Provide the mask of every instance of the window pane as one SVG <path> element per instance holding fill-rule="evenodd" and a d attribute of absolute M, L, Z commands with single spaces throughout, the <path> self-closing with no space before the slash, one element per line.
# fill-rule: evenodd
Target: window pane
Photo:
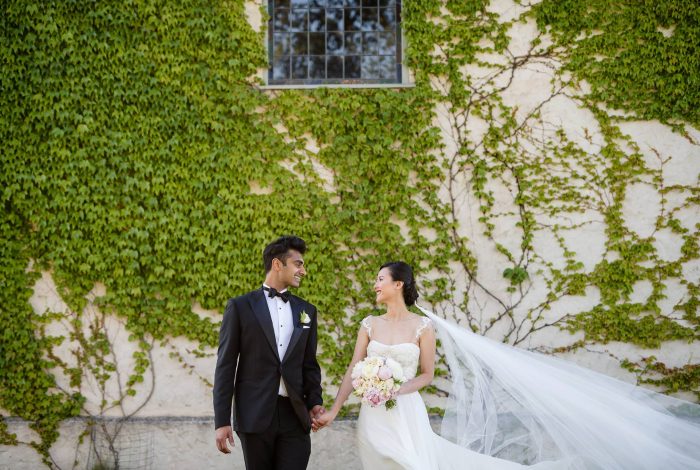
<path fill-rule="evenodd" d="M 390 79 L 395 76 L 396 72 L 396 67 L 395 58 L 392 56 L 381 56 L 379 60 L 379 76 L 384 79 Z"/>
<path fill-rule="evenodd" d="M 290 45 L 289 34 L 285 33 L 275 33 L 273 39 L 273 54 L 275 58 L 290 54 Z"/>
<path fill-rule="evenodd" d="M 395 55 L 396 51 L 396 47 L 395 34 L 392 32 L 383 32 L 377 34 L 378 40 L 378 50 L 381 55 Z"/>
<path fill-rule="evenodd" d="M 326 0 L 310 0 L 308 4 L 312 7 L 326 7 Z"/>
<path fill-rule="evenodd" d="M 309 31 L 316 32 L 321 32 L 325 31 L 325 10 L 321 9 L 310 9 L 309 12 Z"/>
<path fill-rule="evenodd" d="M 381 30 L 394 30 L 396 27 L 396 13 L 394 8 L 384 8 L 380 10 L 380 18 L 379 16 Z"/>
<path fill-rule="evenodd" d="M 345 9 L 345 21 L 344 23 L 346 31 L 357 31 L 361 30 L 361 18 L 360 9 Z"/>
<path fill-rule="evenodd" d="M 395 0 L 379 0 L 379 5 L 380 7 L 393 6 L 396 4 Z"/>
<path fill-rule="evenodd" d="M 356 79 L 361 79 L 361 56 L 345 56 L 345 78 Z"/>
<path fill-rule="evenodd" d="M 326 35 L 323 33 L 309 33 L 309 55 L 324 55 L 326 52 Z"/>
<path fill-rule="evenodd" d="M 274 12 L 273 21 L 273 30 L 278 31 L 289 31 L 289 10 L 278 10 Z"/>
<path fill-rule="evenodd" d="M 343 78 L 343 58 L 339 57 L 327 56 L 327 78 Z"/>
<path fill-rule="evenodd" d="M 343 9 L 328 9 L 326 14 L 327 24 L 327 31 L 343 31 L 344 27 L 343 16 Z"/>
<path fill-rule="evenodd" d="M 361 5 L 361 1 L 359 0 L 344 0 L 344 6 L 347 7 L 360 7 Z"/>
<path fill-rule="evenodd" d="M 343 33 L 328 33 L 327 36 L 326 49 L 328 54 L 335 55 L 342 55 L 344 51 L 343 50 Z"/>
<path fill-rule="evenodd" d="M 297 79 L 303 79 L 307 78 L 308 72 L 308 57 L 304 56 L 292 56 L 292 78 Z"/>
<path fill-rule="evenodd" d="M 372 79 L 379 78 L 379 56 L 362 56 L 361 73 L 363 79 Z"/>
<path fill-rule="evenodd" d="M 378 1 L 376 0 L 362 0 L 362 7 L 377 7 L 378 3 Z"/>
<path fill-rule="evenodd" d="M 328 0 L 328 7 L 333 7 L 342 8 L 343 6 L 343 0 Z"/>
<path fill-rule="evenodd" d="M 292 6 L 295 7 L 307 7 L 308 5 L 308 0 L 291 0 Z"/>
<path fill-rule="evenodd" d="M 345 54 L 361 54 L 362 50 L 362 33 L 345 33 L 344 37 L 345 39 Z"/>
<path fill-rule="evenodd" d="M 309 78 L 316 79 L 322 79 L 326 78 L 325 70 L 326 56 L 310 56 L 309 59 Z"/>
<path fill-rule="evenodd" d="M 362 31 L 375 31 L 379 29 L 378 8 L 362 8 Z"/>
<path fill-rule="evenodd" d="M 295 33 L 291 35 L 291 39 L 292 53 L 295 55 L 306 55 L 308 52 L 307 44 L 308 38 L 307 40 L 308 33 Z"/>
<path fill-rule="evenodd" d="M 291 31 L 308 31 L 308 10 L 292 10 L 290 17 Z"/>
<path fill-rule="evenodd" d="M 290 78 L 289 68 L 290 68 L 290 56 L 285 56 L 274 60 L 273 65 L 273 79 L 286 79 Z"/>
<path fill-rule="evenodd" d="M 365 55 L 379 55 L 379 43 L 378 39 L 379 33 L 362 33 L 363 37 L 363 46 L 362 53 Z"/>
<path fill-rule="evenodd" d="M 275 9 L 280 8 L 290 8 L 290 0 L 274 0 L 274 7 Z"/>

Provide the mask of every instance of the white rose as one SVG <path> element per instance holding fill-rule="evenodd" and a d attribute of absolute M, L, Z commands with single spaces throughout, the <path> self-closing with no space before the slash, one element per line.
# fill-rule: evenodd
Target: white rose
<path fill-rule="evenodd" d="M 398 362 L 388 357 L 385 364 L 392 370 L 392 377 L 398 381 L 402 381 L 405 379 L 402 367 Z"/>
<path fill-rule="evenodd" d="M 379 365 L 373 362 L 374 361 L 370 361 L 364 365 L 362 369 L 362 376 L 369 379 L 370 378 L 376 377 L 377 373 L 379 369 Z"/>

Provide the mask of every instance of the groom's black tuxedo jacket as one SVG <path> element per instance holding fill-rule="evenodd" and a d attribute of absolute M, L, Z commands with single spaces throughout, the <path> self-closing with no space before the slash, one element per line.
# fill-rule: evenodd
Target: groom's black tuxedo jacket
<path fill-rule="evenodd" d="M 230 424 L 232 401 L 234 406 L 233 425 L 236 431 L 246 433 L 259 433 L 267 429 L 271 422 L 277 405 L 280 377 L 283 378 L 291 403 L 304 429 L 308 432 L 311 426 L 308 412 L 313 406 L 322 404 L 320 367 L 316 359 L 317 337 L 317 310 L 313 305 L 291 294 L 290 299 L 294 329 L 285 356 L 279 359 L 273 326 L 264 291 L 258 289 L 228 301 L 220 331 L 218 355 L 213 393 L 216 428 Z M 302 312 L 306 313 L 311 320 L 304 325 L 301 321 Z"/>

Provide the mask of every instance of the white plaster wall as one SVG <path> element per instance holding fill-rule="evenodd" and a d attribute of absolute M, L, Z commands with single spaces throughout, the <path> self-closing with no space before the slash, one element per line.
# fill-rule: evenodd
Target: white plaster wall
<path fill-rule="evenodd" d="M 563 129 L 567 137 L 588 154 L 596 155 L 605 143 L 594 115 L 579 105 L 576 98 L 588 88 L 584 82 L 579 89 L 553 96 L 556 87 L 552 83 L 561 64 L 552 59 L 541 58 L 531 62 L 516 71 L 509 86 L 500 94 L 505 104 L 517 110 L 516 118 L 520 123 L 539 107 L 542 128 L 537 128 L 538 136 L 545 137 Z M 660 159 L 665 160 L 662 171 L 665 186 L 678 185 L 697 186 L 700 173 L 700 130 L 689 128 L 689 139 L 656 121 L 630 121 L 619 124 L 622 132 L 630 137 L 651 169 L 662 169 Z M 478 260 L 478 280 L 508 306 L 519 300 L 519 295 L 506 293 L 508 283 L 502 274 L 507 265 L 491 240 L 486 237 L 478 220 L 480 203 L 469 191 L 468 175 L 456 174 L 452 185 L 466 189 L 457 194 L 457 215 L 460 235 L 469 238 L 468 247 Z M 654 226 L 661 211 L 679 207 L 689 194 L 669 193 L 663 209 L 661 195 L 644 177 L 640 182 L 630 184 L 623 202 L 623 216 L 626 226 L 641 237 L 655 237 L 654 245 L 661 260 L 674 261 L 680 257 L 681 237 L 667 229 L 657 230 Z M 620 368 L 619 359 L 626 358 L 635 361 L 652 355 L 671 368 L 697 362 L 700 355 L 700 344 L 674 341 L 663 344 L 661 349 L 646 349 L 623 343 L 596 345 L 562 356 L 584 366 L 630 382 L 636 381 L 632 374 Z M 577 253 L 576 260 L 583 263 L 585 272 L 590 272 L 606 255 L 608 260 L 615 260 L 616 252 L 604 255 L 606 237 L 602 214 L 592 209 L 582 214 L 568 214 L 558 219 L 539 216 L 542 223 L 567 225 L 585 223 L 580 228 L 562 233 L 568 248 Z M 468 65 L 463 68 L 477 88 L 481 83 L 487 90 L 505 86 L 510 74 L 497 75 L 498 67 L 504 63 L 503 57 L 492 54 L 482 57 L 494 67 Z M 563 314 L 587 311 L 600 302 L 598 289 L 588 288 L 584 296 L 567 296 L 553 303 L 544 317 L 550 322 Z M 531 278 L 525 283 L 528 292 L 514 311 L 514 317 L 522 319 L 528 310 L 544 300 L 548 291 L 542 276 L 532 276 L 543 264 L 534 261 L 528 268 Z M 553 327 L 532 334 L 521 346 L 533 349 L 550 349 L 569 345 L 582 338 L 580 333 L 572 335 Z M 484 325 L 504 307 L 483 291 L 472 287 L 468 309 L 479 325 Z M 534 21 L 515 23 L 510 30 L 508 51 L 514 56 L 525 55 L 537 33 Z M 447 105 L 436 107 L 435 125 L 442 130 L 445 146 L 442 154 L 448 162 L 459 147 L 455 139 L 454 120 Z M 537 230 L 533 243 L 535 251 L 555 267 L 562 268 L 566 261 L 551 232 Z M 515 217 L 507 215 L 497 219 L 493 237 L 517 256 L 520 230 Z M 495 199 L 495 212 L 512 211 L 513 189 L 506 181 L 487 183 Z M 658 303 L 667 314 L 688 293 L 676 278 L 666 281 L 666 298 Z M 499 14 L 504 21 L 512 20 L 522 13 L 523 8 L 510 0 L 493 0 L 489 9 Z M 682 225 L 690 231 L 697 231 L 696 224 L 700 223 L 700 211 L 696 205 L 679 211 Z M 478 142 L 486 129 L 485 121 L 471 117 L 465 126 L 471 141 Z M 636 283 L 630 302 L 644 302 L 651 292 L 651 284 L 645 281 Z M 700 280 L 700 262 L 692 261 L 683 265 L 683 278 L 692 283 Z M 456 266 L 454 277 L 458 285 L 455 303 L 462 302 L 460 292 L 467 290 L 466 273 Z M 498 340 L 506 333 L 508 325 L 492 327 L 487 336 Z M 450 195 L 446 184 L 439 193 L 446 202 Z M 447 89 L 437 78 L 434 83 L 435 89 Z M 693 399 L 691 394 L 679 394 L 680 398 Z M 498 76 L 494 83 L 488 84 L 492 76 Z M 524 143 L 523 148 L 538 152 Z M 458 311 L 455 318 L 465 318 Z M 625 144 L 628 153 L 634 151 Z"/>

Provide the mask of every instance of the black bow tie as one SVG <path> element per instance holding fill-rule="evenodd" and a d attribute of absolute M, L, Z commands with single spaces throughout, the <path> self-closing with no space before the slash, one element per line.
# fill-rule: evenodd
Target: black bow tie
<path fill-rule="evenodd" d="M 289 291 L 281 292 L 279 292 L 274 288 L 263 287 L 263 290 L 268 291 L 268 297 L 273 298 L 278 295 L 285 303 L 289 301 L 291 295 Z"/>

